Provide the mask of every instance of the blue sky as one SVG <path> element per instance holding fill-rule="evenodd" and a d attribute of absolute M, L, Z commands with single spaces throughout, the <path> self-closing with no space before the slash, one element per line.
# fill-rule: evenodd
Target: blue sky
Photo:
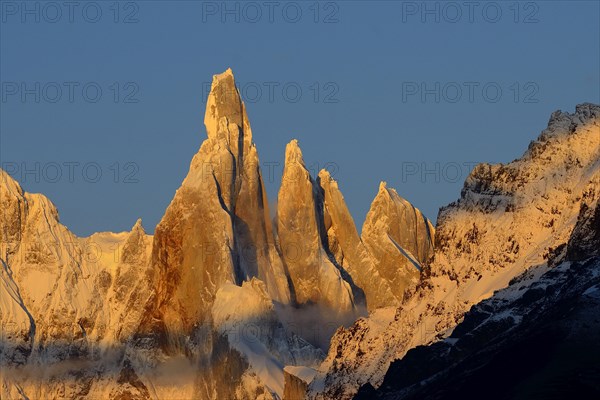
<path fill-rule="evenodd" d="M 28 191 L 45 193 L 58 207 L 62 222 L 80 236 L 103 230 L 128 230 L 140 216 L 147 230 L 152 232 L 188 170 L 190 160 L 206 136 L 203 124 L 206 89 L 213 76 L 231 66 L 246 102 L 270 198 L 275 200 L 281 177 L 285 143 L 297 137 L 308 165 L 314 171 L 327 166 L 337 179 L 359 229 L 382 179 L 435 221 L 438 208 L 458 198 L 465 177 L 475 162 L 508 162 L 520 156 L 546 124 L 552 110 L 572 111 L 578 102 L 600 102 L 600 10 L 598 1 L 474 2 L 400 2 L 384 1 L 292 2 L 227 2 L 186 1 L 78 2 L 70 9 L 62 3 L 1 1 L 0 6 L 1 141 L 0 162 Z"/>

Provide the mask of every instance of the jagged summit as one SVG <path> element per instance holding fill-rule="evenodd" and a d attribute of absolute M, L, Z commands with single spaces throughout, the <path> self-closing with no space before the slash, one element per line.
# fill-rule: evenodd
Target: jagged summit
<path fill-rule="evenodd" d="M 600 106 L 592 103 L 584 103 L 576 105 L 574 113 L 565 112 L 561 110 L 557 110 L 552 113 L 548 122 L 547 130 L 552 130 L 561 129 L 569 131 L 572 124 L 584 124 L 597 118 L 600 113 Z"/>
<path fill-rule="evenodd" d="M 145 233 L 145 229 L 143 227 L 142 222 L 142 218 L 138 218 L 135 223 L 133 227 L 132 226 L 132 231 L 139 231 Z"/>
<path fill-rule="evenodd" d="M 284 171 L 283 172 L 280 193 L 281 195 L 283 187 L 287 188 L 283 192 L 284 194 L 290 191 L 298 190 L 296 189 L 303 185 L 308 186 L 312 186 L 312 179 L 309 172 L 306 168 L 302 152 L 296 139 L 292 139 L 286 146 L 285 153 Z"/>
<path fill-rule="evenodd" d="M 232 70 L 231 67 L 228 67 L 225 71 L 219 74 L 217 74 L 213 75 L 213 80 L 216 81 L 222 80 L 230 76 L 233 77 L 234 75 Z"/>
<path fill-rule="evenodd" d="M 403 298 L 405 290 L 414 288 L 418 282 L 421 270 L 433 253 L 434 229 L 432 225 L 417 208 L 398 194 L 395 189 L 388 187 L 386 182 L 381 181 L 377 194 L 372 203 L 363 226 L 361 237 L 368 250 L 377 261 L 376 265 L 379 272 L 389 283 L 395 295 L 399 300 Z"/>
<path fill-rule="evenodd" d="M 0 167 L 0 185 L 2 186 L 3 190 L 10 190 L 14 192 L 22 193 L 23 192 L 18 182 L 8 174 L 5 170 Z"/>
<path fill-rule="evenodd" d="M 236 124 L 242 131 L 246 126 L 249 127 L 245 113 L 245 107 L 235 83 L 234 75 L 230 68 L 226 71 L 213 77 L 211 88 L 207 101 L 204 121 L 206 128 L 208 137 L 213 138 L 226 133 L 229 124 Z M 245 132 L 249 140 L 251 140 L 251 132 Z"/>
<path fill-rule="evenodd" d="M 331 310 L 333 314 L 345 314 L 353 311 L 354 300 L 350 286 L 342 277 L 339 270 L 326 255 L 321 236 L 321 217 L 318 211 L 319 200 L 315 195 L 315 183 L 305 166 L 298 141 L 294 139 L 286 145 L 284 170 L 278 195 L 277 210 L 277 230 L 283 259 L 289 273 L 291 282 L 298 304 L 322 304 Z"/>
<path fill-rule="evenodd" d="M 327 169 L 323 168 L 318 173 L 318 181 L 321 186 L 329 185 L 330 186 L 339 192 L 339 188 L 338 181 L 332 177 L 330 172 Z M 339 195 L 343 202 L 344 198 L 340 190 Z M 355 227 L 355 225 L 353 222 L 352 226 Z"/>
<path fill-rule="evenodd" d="M 407 200 L 400 196 L 396 190 L 395 188 L 389 187 L 386 181 L 381 181 L 379 185 L 378 191 L 376 197 L 380 196 L 384 196 L 388 197 L 405 204 L 410 204 Z"/>
<path fill-rule="evenodd" d="M 321 181 L 326 181 L 336 185 L 337 188 L 337 181 L 332 177 L 330 173 L 327 169 L 323 168 L 318 172 L 318 176 Z"/>
<path fill-rule="evenodd" d="M 352 217 L 345 202 L 336 180 L 332 178 L 327 170 L 323 169 L 319 172 L 316 184 L 318 213 L 320 217 L 322 241 L 325 248 L 338 267 L 347 277 L 354 289 L 354 296 L 359 304 L 366 303 L 366 308 L 370 310 L 398 304 L 398 300 L 393 294 L 387 281 L 381 276 L 376 268 L 377 260 L 367 250 L 359 235 Z"/>
<path fill-rule="evenodd" d="M 284 304 L 290 303 L 290 295 L 284 270 L 275 248 L 265 191 L 257 152 L 252 140 L 251 128 L 231 70 L 214 76 L 206 107 L 205 122 L 208 137 L 192 160 L 189 172 L 157 227 L 153 255 L 154 268 L 162 273 L 156 278 L 159 296 L 154 307 L 157 318 L 164 320 L 171 330 L 191 331 L 209 318 L 211 305 L 220 286 L 226 282 L 239 285 L 255 276 L 264 281 L 272 298 Z"/>
<path fill-rule="evenodd" d="M 297 139 L 293 139 L 286 145 L 285 152 L 285 166 L 293 163 L 297 163 L 304 167 L 306 166 L 304 161 L 302 152 L 300 148 L 299 143 Z"/>

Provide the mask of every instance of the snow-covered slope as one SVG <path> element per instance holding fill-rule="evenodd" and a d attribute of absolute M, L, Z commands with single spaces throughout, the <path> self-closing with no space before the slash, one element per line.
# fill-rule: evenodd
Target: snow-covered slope
<path fill-rule="evenodd" d="M 98 233 L 86 238 L 78 238 L 59 222 L 56 207 L 43 195 L 26 193 L 5 171 L 1 171 L 0 192 L 2 208 L 2 218 L 0 222 L 2 275 L 0 287 L 0 321 L 2 328 L 2 364 L 6 371 L 13 368 L 35 369 L 35 373 L 19 375 L 18 379 L 9 373 L 2 376 L 2 391 L 8 399 L 20 391 L 41 397 L 59 397 L 65 390 L 61 382 L 40 386 L 40 380 L 49 379 L 56 371 L 41 366 L 53 364 L 64 365 L 82 357 L 91 362 L 99 361 L 112 349 L 121 347 L 137 327 L 149 290 L 148 281 L 144 280 L 145 262 L 149 254 L 152 237 L 145 234 L 139 220 L 130 232 L 114 233 Z M 70 393 L 77 393 L 81 386 L 76 384 Z"/>
<path fill-rule="evenodd" d="M 247 358 L 252 370 L 269 390 L 282 398 L 284 381 L 283 370 L 285 365 L 296 365 L 313 366 L 322 360 L 324 356 L 320 350 L 316 349 L 308 343 L 295 335 L 287 333 L 279 319 L 273 303 L 266 290 L 264 283 L 258 279 L 254 278 L 239 286 L 232 284 L 225 284 L 219 290 L 212 308 L 212 315 L 215 327 L 219 333 L 226 336 L 231 346 L 237 350 Z"/>
<path fill-rule="evenodd" d="M 361 388 L 358 399 L 480 398 L 484 392 L 486 398 L 495 399 L 516 398 L 597 398 L 600 394 L 598 357 L 600 357 L 600 234 L 600 204 L 583 202 L 577 224 L 567 244 L 553 254 L 548 263 L 535 267 L 513 279 L 508 287 L 495 293 L 493 297 L 474 306 L 446 340 L 427 346 L 422 346 L 409 351 L 403 359 L 392 363 L 378 391 L 368 384 Z"/>
<path fill-rule="evenodd" d="M 471 306 L 490 296 L 497 290 L 507 286 L 510 280 L 533 266 L 543 264 L 554 249 L 567 242 L 574 229 L 582 202 L 588 202 L 600 192 L 600 106 L 584 103 L 576 107 L 575 113 L 554 112 L 547 127 L 521 158 L 505 165 L 478 165 L 466 180 L 460 200 L 440 210 L 435 237 L 436 246 L 435 259 L 421 276 L 421 281 L 394 312 L 375 314 L 377 318 L 362 319 L 348 329 L 340 329 L 332 339 L 329 353 L 311 387 L 311 397 L 337 399 L 351 397 L 362 384 L 369 382 L 375 386 L 380 384 L 391 361 L 402 357 L 409 349 L 441 339 L 460 321 Z"/>

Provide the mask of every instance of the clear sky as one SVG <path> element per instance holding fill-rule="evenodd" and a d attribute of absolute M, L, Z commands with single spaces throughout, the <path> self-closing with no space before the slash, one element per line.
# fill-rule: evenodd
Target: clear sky
<path fill-rule="evenodd" d="M 188 170 L 190 160 L 206 136 L 203 124 L 205 99 L 212 75 L 232 67 L 246 103 L 271 201 L 275 199 L 281 177 L 285 144 L 296 137 L 312 170 L 328 167 L 339 183 L 359 229 L 382 179 L 435 221 L 438 208 L 458 198 L 465 177 L 475 162 L 507 162 L 519 157 L 546 124 L 552 110 L 572 111 L 579 102 L 600 102 L 600 10 L 598 1 L 472 2 L 401 2 L 383 1 L 291 2 L 223 2 L 179 1 L 16 2 L 3 0 L 0 4 L 1 143 L 0 162 L 28 191 L 45 193 L 58 207 L 62 222 L 79 236 L 102 230 L 127 231 L 140 216 L 147 231 L 152 232 Z"/>

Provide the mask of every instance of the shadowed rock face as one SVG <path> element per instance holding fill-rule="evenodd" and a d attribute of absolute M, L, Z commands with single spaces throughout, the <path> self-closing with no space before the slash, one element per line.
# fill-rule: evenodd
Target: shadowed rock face
<path fill-rule="evenodd" d="M 569 260 L 578 261 L 583 260 L 592 256 L 600 256 L 600 203 L 598 200 L 600 193 L 591 190 L 584 195 L 581 207 L 576 226 L 567 245 L 567 256 Z M 595 208 L 593 203 L 596 202 Z"/>

